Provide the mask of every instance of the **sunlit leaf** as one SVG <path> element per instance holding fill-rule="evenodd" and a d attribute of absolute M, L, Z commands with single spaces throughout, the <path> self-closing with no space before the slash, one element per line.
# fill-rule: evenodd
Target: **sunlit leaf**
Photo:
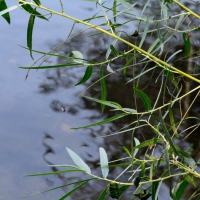
<path fill-rule="evenodd" d="M 190 53 L 191 45 L 190 44 L 190 40 L 187 34 L 185 33 L 183 33 L 183 37 L 185 48 L 185 56 L 188 57 L 189 57 Z"/>
<path fill-rule="evenodd" d="M 9 12 L 7 12 L 3 14 L 1 14 L 1 10 L 2 11 L 5 11 L 7 9 L 7 5 L 5 1 L 4 0 L 0 0 L 0 15 L 3 15 L 2 16 L 10 25 L 10 16 Z"/>
<path fill-rule="evenodd" d="M 80 62 L 78 63 L 82 63 L 83 58 L 83 54 L 79 51 L 73 51 L 71 52 L 72 54 L 75 59 L 75 61 Z"/>
<path fill-rule="evenodd" d="M 75 86 L 85 83 L 91 76 L 93 71 L 93 66 L 88 66 L 83 77 Z"/>
<path fill-rule="evenodd" d="M 196 187 L 198 186 L 198 185 L 194 179 L 195 178 L 191 175 L 185 175 L 184 178 L 185 180 Z"/>
<path fill-rule="evenodd" d="M 140 90 L 136 88 L 134 88 L 135 91 L 137 95 L 139 95 L 143 102 L 145 106 L 145 110 L 148 111 L 151 109 L 151 101 L 145 93 Z"/>
<path fill-rule="evenodd" d="M 73 129 L 88 128 L 89 127 L 96 126 L 108 123 L 121 118 L 126 116 L 129 114 L 123 113 L 116 115 L 110 118 L 108 118 L 99 122 L 98 122 L 91 124 L 83 126 L 82 126 L 75 128 L 70 128 Z"/>
<path fill-rule="evenodd" d="M 100 157 L 100 161 L 102 174 L 104 178 L 107 178 L 109 172 L 108 163 L 108 159 L 107 154 L 104 148 L 100 147 L 99 149 Z"/>
<path fill-rule="evenodd" d="M 83 96 L 83 97 L 96 102 L 106 105 L 110 107 L 115 108 L 121 110 L 122 110 L 122 109 L 121 105 L 115 102 L 109 101 L 100 100 L 93 98 L 85 96 Z"/>
<path fill-rule="evenodd" d="M 91 171 L 88 165 L 74 152 L 68 148 L 66 146 L 66 149 L 68 152 L 70 156 L 76 165 L 80 167 L 80 169 L 81 169 L 87 172 L 87 173 L 91 173 Z"/>
<path fill-rule="evenodd" d="M 104 75 L 103 68 L 101 65 L 100 70 L 100 77 L 101 81 L 100 79 L 101 87 L 101 100 L 102 100 L 106 101 L 107 93 L 106 83 L 105 80 Z M 101 104 L 101 108 L 102 112 L 104 111 L 105 107 L 105 105 L 103 104 Z"/>
<path fill-rule="evenodd" d="M 30 15 L 30 16 L 27 29 L 27 46 L 29 49 L 31 58 L 33 59 L 32 52 L 32 38 L 34 23 L 35 19 L 35 15 Z"/>
<path fill-rule="evenodd" d="M 87 183 L 88 182 L 90 181 L 87 180 L 85 181 L 84 182 L 73 189 L 71 190 L 66 194 L 60 198 L 58 199 L 60 200 L 64 200 L 65 199 L 72 194 L 77 190 Z"/>

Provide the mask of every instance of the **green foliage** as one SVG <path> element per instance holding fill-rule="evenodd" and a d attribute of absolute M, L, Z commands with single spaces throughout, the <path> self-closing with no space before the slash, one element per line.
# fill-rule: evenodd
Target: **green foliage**
<path fill-rule="evenodd" d="M 61 12 L 42 6 L 42 1 L 36 0 L 30 2 L 23 0 L 18 0 L 20 6 L 30 15 L 27 30 L 27 47 L 22 47 L 30 51 L 31 58 L 33 52 L 45 56 L 52 56 L 66 59 L 65 63 L 43 66 L 23 66 L 22 69 L 44 69 L 70 67 L 87 67 L 84 74 L 76 86 L 87 83 L 90 78 L 91 83 L 90 88 L 97 83 L 100 85 L 101 91 L 98 97 L 82 96 L 88 100 L 101 104 L 101 111 L 105 113 L 105 106 L 111 109 L 112 115 L 98 122 L 71 129 L 91 128 L 109 123 L 113 125 L 123 118 L 126 124 L 110 136 L 120 134 L 130 133 L 130 144 L 122 144 L 123 148 L 118 146 L 114 148 L 121 148 L 122 157 L 116 160 L 108 161 L 107 151 L 103 147 L 99 148 L 100 165 L 102 176 L 94 175 L 88 165 L 74 152 L 67 147 L 67 151 L 76 166 L 64 165 L 58 166 L 67 169 L 51 172 L 32 174 L 27 176 L 43 176 L 57 174 L 78 172 L 87 174 L 93 178 L 70 183 L 79 184 L 59 199 L 65 199 L 90 181 L 97 180 L 108 182 L 98 199 L 103 200 L 107 195 L 118 200 L 128 189 L 133 192 L 129 199 L 137 198 L 145 200 L 151 196 L 153 200 L 157 200 L 164 180 L 172 179 L 169 194 L 172 200 L 180 200 L 184 195 L 185 190 L 190 187 L 196 187 L 195 191 L 191 196 L 190 200 L 198 196 L 200 175 L 196 169 L 199 162 L 195 161 L 189 150 L 184 150 L 177 141 L 186 139 L 183 133 L 188 133 L 187 137 L 199 126 L 199 122 L 185 127 L 186 123 L 191 120 L 200 120 L 195 116 L 187 116 L 191 107 L 195 103 L 199 93 L 193 99 L 188 107 L 183 108 L 184 99 L 200 89 L 200 81 L 198 71 L 199 65 L 191 66 L 191 60 L 199 58 L 199 48 L 195 50 L 196 46 L 192 42 L 191 36 L 194 31 L 198 34 L 200 16 L 176 0 L 167 0 L 157 1 L 152 13 L 150 7 L 155 1 L 148 1 L 133 3 L 127 0 L 114 0 L 107 6 L 107 2 L 90 0 L 91 4 L 95 2 L 100 11 L 90 18 L 82 20 L 67 15 L 64 11 L 62 2 L 60 0 Z M 32 44 L 35 17 L 47 20 L 46 15 L 38 13 L 36 9 L 42 10 L 51 14 L 70 19 L 96 30 L 88 37 L 98 37 L 103 34 L 112 38 L 107 47 L 104 58 L 99 60 L 95 59 L 84 58 L 86 54 L 78 49 L 71 51 L 68 56 L 55 51 L 45 52 L 33 49 Z M 119 83 L 121 90 L 132 83 L 131 92 L 124 92 L 124 99 L 128 98 L 131 106 L 127 106 L 115 99 L 110 102 L 108 79 L 110 75 L 117 77 L 116 72 L 120 72 L 127 84 Z M 4 0 L 0 0 L 0 14 L 10 23 L 9 12 L 17 7 L 8 8 Z M 123 169 L 120 175 L 113 179 L 110 167 Z M 132 34 L 126 32 L 125 25 L 130 25 L 138 21 L 138 27 L 131 30 Z M 92 21 L 101 18 L 105 18 L 105 23 L 93 26 Z M 129 172 L 131 176 L 124 182 L 120 181 L 119 176 L 126 176 Z M 184 77 L 191 82 L 190 88 L 186 87 Z M 94 67 L 98 73 L 98 80 L 94 81 Z M 70 34 L 65 42 L 81 34 L 74 35 Z M 62 187 L 62 186 L 39 192 L 42 193 Z M 111 92 L 119 94 L 118 88 Z M 120 19 L 120 25 L 117 19 L 122 16 L 126 17 Z M 175 51 L 171 51 L 172 47 L 178 47 Z M 185 48 L 185 54 L 181 54 L 183 48 Z M 185 66 L 180 65 L 179 61 L 186 64 Z M 181 37 L 181 41 L 174 40 Z M 121 49 L 122 43 L 126 46 Z"/>

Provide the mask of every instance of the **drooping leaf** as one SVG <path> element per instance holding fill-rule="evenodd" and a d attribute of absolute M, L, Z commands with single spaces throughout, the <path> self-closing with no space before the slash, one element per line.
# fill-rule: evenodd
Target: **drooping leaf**
<path fill-rule="evenodd" d="M 29 5 L 28 4 L 24 4 L 20 3 L 22 8 L 29 13 L 33 15 L 35 15 L 35 16 L 48 21 L 48 19 L 46 18 L 41 14 L 34 9 Z"/>
<path fill-rule="evenodd" d="M 183 181 L 182 182 L 179 186 L 179 187 L 176 192 L 176 196 L 178 200 L 181 200 L 181 198 L 188 184 L 189 183 L 185 180 Z"/>
<path fill-rule="evenodd" d="M 108 101 L 100 100 L 93 98 L 85 96 L 83 96 L 83 97 L 96 102 L 109 106 L 113 108 L 119 109 L 122 110 L 123 109 L 120 104 L 116 103 L 117 102 Z"/>
<path fill-rule="evenodd" d="M 188 34 L 184 33 L 183 32 L 183 37 L 185 48 L 185 54 L 186 58 L 189 57 L 190 53 L 191 45 L 190 44 L 190 40 Z"/>
<path fill-rule="evenodd" d="M 80 63 L 69 62 L 67 63 L 61 64 L 59 65 L 45 66 L 32 67 L 30 66 L 26 67 L 28 66 L 20 67 L 18 68 L 27 69 L 33 69 L 31 70 L 36 69 L 43 69 L 58 68 L 66 67 L 75 66 L 80 66 Z"/>
<path fill-rule="evenodd" d="M 104 75 L 103 68 L 101 65 L 100 70 L 100 77 L 101 81 L 100 79 L 101 87 L 101 100 L 107 101 L 106 100 L 107 94 L 107 89 L 105 80 Z M 101 105 L 102 114 L 105 108 L 105 105 L 103 104 L 101 104 Z"/>
<path fill-rule="evenodd" d="M 35 15 L 30 15 L 30 16 L 27 29 L 27 46 L 29 49 L 31 58 L 33 59 L 32 50 L 32 38 L 34 23 L 35 19 Z"/>
<path fill-rule="evenodd" d="M 145 29 L 144 30 L 141 41 L 140 40 L 139 48 L 141 48 L 144 41 L 146 37 L 148 31 L 149 23 L 149 14 L 146 19 Z"/>
<path fill-rule="evenodd" d="M 74 152 L 68 148 L 66 146 L 66 149 L 68 153 L 76 165 L 80 167 L 80 169 L 81 169 L 87 172 L 87 173 L 91 173 L 91 171 L 88 165 Z"/>
<path fill-rule="evenodd" d="M 109 172 L 108 163 L 108 159 L 107 154 L 104 148 L 100 147 L 99 149 L 100 157 L 100 161 L 102 174 L 104 178 L 107 178 Z"/>
<path fill-rule="evenodd" d="M 66 173 L 77 172 L 84 172 L 84 170 L 80 169 L 72 169 L 70 170 L 61 170 L 50 172 L 41 173 L 37 174 L 29 174 L 25 176 L 44 176 L 56 174 Z"/>
<path fill-rule="evenodd" d="M 91 76 L 93 71 L 93 66 L 88 66 L 83 77 L 75 86 L 85 83 Z"/>
<path fill-rule="evenodd" d="M 39 7 L 41 4 L 40 0 L 33 0 Z"/>
<path fill-rule="evenodd" d="M 136 88 L 134 88 L 135 91 L 137 95 L 139 95 L 143 102 L 145 106 L 145 110 L 148 111 L 151 109 L 151 101 L 145 93 L 140 90 Z"/>
<path fill-rule="evenodd" d="M 89 127 L 101 125 L 111 122 L 120 118 L 127 116 L 129 114 L 123 113 L 116 115 L 110 118 L 108 118 L 99 122 L 98 122 L 91 124 L 83 126 L 82 126 L 75 128 L 70 128 L 73 129 L 88 128 Z"/>
<path fill-rule="evenodd" d="M 110 47 L 111 50 L 115 56 L 118 56 L 118 53 L 114 46 L 111 44 Z"/>
<path fill-rule="evenodd" d="M 157 200 L 159 191 L 162 183 L 162 181 L 155 181 L 157 182 L 153 182 L 152 185 L 152 200 Z"/>
<path fill-rule="evenodd" d="M 178 133 L 176 129 L 174 118 L 172 109 L 170 105 L 168 107 L 169 114 L 170 124 L 172 128 L 172 130 L 173 130 L 175 135 L 178 137 L 179 137 Z"/>
<path fill-rule="evenodd" d="M 87 180 L 85 181 L 81 184 L 76 187 L 60 198 L 58 199 L 60 200 L 64 200 L 65 199 L 72 194 L 77 190 L 87 183 L 88 182 L 90 181 Z"/>
<path fill-rule="evenodd" d="M 5 1 L 4 0 L 0 0 L 0 12 L 6 10 L 7 9 L 7 5 Z M 4 13 L 6 14 L 2 14 L 2 16 L 8 23 L 9 25 L 10 23 L 10 16 L 9 12 Z"/>

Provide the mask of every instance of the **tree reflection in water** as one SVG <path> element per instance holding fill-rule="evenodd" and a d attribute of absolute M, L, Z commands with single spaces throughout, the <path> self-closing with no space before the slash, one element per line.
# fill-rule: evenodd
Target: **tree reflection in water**
<path fill-rule="evenodd" d="M 90 37 L 94 32 L 89 32 L 80 35 L 66 43 L 59 52 L 60 53 L 68 56 L 71 51 L 76 50 L 82 52 L 87 60 L 99 61 L 105 59 L 106 51 L 111 41 L 102 34 L 96 36 Z M 125 78 L 120 70 L 106 78 L 107 90 L 108 95 L 107 100 L 117 102 L 125 108 L 131 108 L 135 109 L 134 95 L 133 88 L 134 82 L 126 83 L 133 77 L 132 70 L 128 70 Z M 45 83 L 41 83 L 39 87 L 42 94 L 49 94 L 54 92 L 59 88 L 69 88 L 77 83 L 82 77 L 84 73 L 85 67 L 80 66 L 75 69 L 71 67 L 61 68 L 46 70 L 46 78 Z M 103 115 L 101 112 L 100 105 L 81 97 L 82 104 L 75 103 L 67 107 L 63 99 L 56 99 L 50 103 L 51 109 L 56 112 L 62 112 L 63 105 L 68 115 L 74 115 L 78 117 L 79 112 L 86 110 L 90 110 L 91 115 L 89 118 L 91 122 L 102 120 L 102 116 L 105 118 L 113 116 L 115 112 L 110 112 L 107 106 Z M 110 137 L 105 137 L 102 144 L 108 153 L 110 162 L 127 156 L 122 147 L 124 146 L 130 149 L 131 145 L 132 131 Z M 152 102 L 155 102 L 161 85 L 162 77 L 157 79 L 161 71 L 160 67 L 145 74 L 140 81 L 140 88 L 148 95 Z M 98 127 L 88 128 L 88 133 L 92 137 L 107 136 L 126 126 L 137 119 L 137 116 L 129 116 L 106 125 L 102 125 Z M 72 199 L 85 199 L 90 200 L 98 199 L 101 192 L 106 187 L 106 183 L 101 181 L 93 181 L 72 195 Z M 199 127 L 183 143 L 183 138 L 190 132 L 188 131 L 181 135 L 179 140 L 176 141 L 177 145 L 183 149 L 187 149 L 191 142 L 194 144 L 192 152 L 192 156 L 196 161 L 199 157 L 200 147 L 199 142 L 200 140 Z M 134 131 L 134 137 L 137 137 L 141 142 L 152 138 L 155 134 L 150 128 L 142 127 Z M 93 97 L 99 99 L 101 94 L 100 81 L 86 91 L 84 95 Z M 174 47 L 173 42 L 177 43 L 181 38 L 174 38 L 168 45 L 168 49 L 165 49 L 168 57 L 178 50 L 184 48 L 178 45 Z M 86 88 L 99 79 L 99 70 L 100 66 L 95 66 L 92 78 L 83 86 Z M 194 88 L 197 84 L 188 82 L 188 80 L 182 78 L 180 83 L 183 85 L 182 94 Z M 188 71 L 188 66 L 192 63 L 196 65 L 195 61 L 178 60 L 175 64 L 177 68 L 186 69 L 183 71 Z M 96 171 L 95 174 L 100 174 L 100 169 L 97 167 L 98 159 L 90 161 L 90 155 L 88 155 L 86 162 L 93 168 L 93 172 Z M 120 58 L 110 65 L 113 70 L 122 68 L 126 62 L 125 58 Z M 187 110 L 196 94 L 192 93 L 189 97 L 181 102 L 183 110 Z M 192 107 L 188 115 L 199 117 L 199 98 Z M 109 178 L 114 179 L 125 168 L 121 167 L 111 168 Z M 186 120 L 181 126 L 179 130 L 183 130 L 198 122 L 197 119 Z M 181 119 L 179 107 L 175 105 L 172 110 L 175 114 L 175 122 Z M 45 158 L 46 155 L 54 152 L 52 148 L 43 143 L 46 148 L 44 159 L 48 164 L 53 164 Z M 129 50 L 127 46 L 121 43 L 117 43 L 116 49 L 121 52 Z M 165 90 L 161 92 L 166 92 L 165 98 L 161 98 L 157 106 L 161 105 L 165 102 L 170 102 L 170 97 Z M 123 195 L 122 199 L 131 199 L 133 195 L 133 189 L 131 188 Z M 134 76 L 140 74 L 144 66 L 141 65 L 134 68 Z M 144 106 L 137 97 L 137 111 L 144 111 Z M 143 48 L 146 49 L 150 46 L 152 38 L 147 38 Z M 143 158 L 147 149 L 142 148 L 137 156 Z M 62 175 L 57 176 L 65 183 L 72 181 Z M 127 181 L 130 175 L 127 173 L 120 178 L 120 181 Z M 128 37 L 131 43 L 138 43 L 137 37 Z M 168 83 L 168 90 L 172 91 L 174 88 L 172 84 Z M 147 67 L 150 68 L 156 65 L 150 61 Z M 58 64 L 66 62 L 68 60 L 58 59 Z M 187 196 L 192 193 L 193 188 L 188 188 Z M 198 49 L 197 44 L 193 43 L 193 50 Z M 52 138 L 47 134 L 45 134 L 44 142 L 48 138 Z M 78 96 L 78 90 L 74 90 L 74 96 Z M 179 58 L 183 57 L 184 53 L 180 53 L 177 57 Z M 169 186 L 171 179 L 164 182 Z M 81 145 L 90 148 L 86 142 Z M 152 123 L 156 124 L 156 119 L 152 118 Z M 51 167 L 53 172 L 59 169 Z M 157 177 L 162 174 L 162 168 L 159 173 Z M 134 128 L 134 124 L 127 128 Z M 158 146 L 158 155 L 161 153 Z M 95 115 L 91 112 L 95 109 Z M 163 56 L 162 60 L 167 60 Z M 199 74 L 199 69 L 195 72 Z M 170 198 L 166 195 L 166 199 Z M 162 167 L 164 171 L 165 166 Z M 99 113 L 98 117 L 96 113 Z"/>

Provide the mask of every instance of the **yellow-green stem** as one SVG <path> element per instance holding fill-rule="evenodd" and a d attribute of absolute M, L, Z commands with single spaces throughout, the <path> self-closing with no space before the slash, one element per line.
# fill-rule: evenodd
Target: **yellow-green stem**
<path fill-rule="evenodd" d="M 182 75 L 198 83 L 200 83 L 200 80 L 180 70 L 173 66 L 172 66 L 156 57 L 131 43 L 121 38 L 116 35 L 105 30 L 99 27 L 86 22 L 73 17 L 65 14 L 66 13 L 61 13 L 50 9 L 42 6 L 41 5 L 39 6 L 33 3 L 27 2 L 23 0 L 20 0 L 18 1 L 24 4 L 28 4 L 39 8 L 47 11 L 53 14 L 59 15 L 72 20 L 79 23 L 83 24 L 97 30 L 110 36 L 130 46 L 140 53 L 144 56 L 152 60 L 156 63 L 160 65 L 162 65 L 166 67 L 175 71 L 181 75 Z M 176 3 L 178 2 L 176 0 L 172 0 Z M 192 10 L 190 13 L 193 14 Z"/>

